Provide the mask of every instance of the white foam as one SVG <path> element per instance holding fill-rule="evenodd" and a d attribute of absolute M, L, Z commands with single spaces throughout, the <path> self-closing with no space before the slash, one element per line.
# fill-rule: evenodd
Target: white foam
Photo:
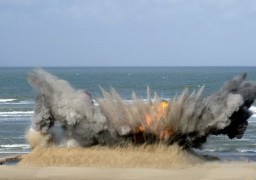
<path fill-rule="evenodd" d="M 16 99 L 0 99 L 0 103 L 10 102 L 18 100 Z"/>
<path fill-rule="evenodd" d="M 10 104 L 13 105 L 11 104 L 16 105 L 23 105 L 30 104 L 34 104 L 34 101 L 32 100 L 23 100 L 25 101 L 21 101 L 17 102 L 18 101 L 12 102 L 6 102 L 3 104 Z"/>
<path fill-rule="evenodd" d="M 99 103 L 94 99 L 92 99 L 93 103 L 95 106 L 99 106 Z"/>
<path fill-rule="evenodd" d="M 0 154 L 26 154 L 30 152 L 18 151 L 0 151 Z"/>
<path fill-rule="evenodd" d="M 11 116 L 30 116 L 35 112 L 33 111 L 12 111 L 8 112 L 0 112 L 0 116 L 2 117 Z"/>
<path fill-rule="evenodd" d="M 254 113 L 252 114 L 256 114 L 256 107 L 254 106 L 252 106 L 248 109 L 250 110 Z"/>
<path fill-rule="evenodd" d="M 256 149 L 237 149 L 237 151 L 243 153 L 256 152 Z"/>
<path fill-rule="evenodd" d="M 217 150 L 214 148 L 205 148 L 207 149 L 203 149 L 202 151 L 209 152 L 215 152 Z"/>
<path fill-rule="evenodd" d="M 18 148 L 29 149 L 30 147 L 30 145 L 26 144 L 3 144 L 5 145 L 0 145 L 0 148 Z"/>

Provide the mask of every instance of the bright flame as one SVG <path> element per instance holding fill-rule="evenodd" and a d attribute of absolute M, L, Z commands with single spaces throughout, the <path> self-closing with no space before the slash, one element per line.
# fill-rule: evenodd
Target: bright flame
<path fill-rule="evenodd" d="M 152 118 L 155 120 L 159 121 L 160 119 L 165 117 L 166 115 L 166 111 L 168 107 L 168 102 L 164 101 L 162 101 L 156 106 L 158 107 L 154 107 L 153 105 L 152 110 L 152 116 L 154 117 L 151 117 L 151 124 L 152 122 Z"/>
<path fill-rule="evenodd" d="M 152 123 L 152 117 L 148 114 L 146 114 L 145 117 L 146 125 L 150 126 Z"/>
<path fill-rule="evenodd" d="M 145 123 L 138 127 L 139 131 L 143 132 L 146 130 L 147 130 L 154 133 L 158 133 L 157 130 L 158 130 L 159 122 L 162 119 L 166 117 L 167 109 L 169 106 L 168 102 L 166 101 L 162 101 L 157 105 L 152 105 L 149 112 L 145 114 Z M 159 137 L 161 139 L 167 139 L 172 133 L 172 128 L 165 128 L 163 132 L 160 132 Z"/>
<path fill-rule="evenodd" d="M 154 110 L 155 115 L 157 116 L 157 120 L 159 120 L 165 116 L 166 115 L 166 111 L 168 107 L 168 102 L 164 101 L 162 101 L 158 104 L 157 111 L 156 113 Z"/>

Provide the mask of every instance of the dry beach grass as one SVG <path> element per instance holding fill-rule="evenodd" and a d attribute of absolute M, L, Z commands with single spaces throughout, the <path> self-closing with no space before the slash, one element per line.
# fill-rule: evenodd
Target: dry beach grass
<path fill-rule="evenodd" d="M 165 168 L 171 168 L 175 166 L 184 166 L 192 164 L 199 164 L 207 160 L 203 157 L 199 156 L 190 151 L 181 150 L 181 148 L 175 145 L 169 147 L 161 145 L 155 145 L 133 146 L 131 145 L 127 147 L 106 147 L 98 146 L 86 148 L 63 148 L 59 147 L 37 148 L 33 150 L 30 154 L 23 155 L 22 159 L 19 164 L 19 166 L 72 166 L 99 167 L 122 168 Z"/>
<path fill-rule="evenodd" d="M 143 146 L 113 147 L 113 148 L 98 146 L 87 148 L 64 148 L 58 147 L 36 148 L 29 154 L 23 155 L 18 166 L 0 166 L 0 179 L 29 180 L 51 180 L 59 179 L 63 180 L 74 179 L 109 179 L 113 180 L 122 179 L 145 179 L 149 180 L 162 179 L 204 179 L 208 180 L 217 179 L 246 179 L 251 180 L 256 179 L 256 164 L 251 162 L 209 162 L 203 157 L 197 155 L 190 151 L 181 150 L 178 146 L 173 146 L 169 147 L 161 145 Z"/>

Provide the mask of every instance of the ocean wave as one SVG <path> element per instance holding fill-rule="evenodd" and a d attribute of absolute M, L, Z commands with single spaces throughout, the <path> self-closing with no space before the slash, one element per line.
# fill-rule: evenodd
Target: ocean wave
<path fill-rule="evenodd" d="M 0 145 L 0 148 L 9 148 L 7 149 L 14 148 L 19 148 L 26 149 L 30 149 L 30 145 L 26 144 L 3 144 L 5 145 Z"/>
<path fill-rule="evenodd" d="M 253 113 L 254 114 L 256 114 L 256 106 L 252 106 L 249 108 Z"/>
<path fill-rule="evenodd" d="M 4 150 L 4 151 L 0 149 L 0 155 L 3 154 L 9 154 L 7 155 L 12 154 L 28 154 L 30 152 L 28 148 L 28 150 L 21 151 L 23 150 L 19 151 L 16 150 L 14 151 L 9 150 L 9 151 Z"/>
<path fill-rule="evenodd" d="M 0 99 L 0 103 L 3 103 L 15 101 L 18 99 Z"/>
<path fill-rule="evenodd" d="M 215 152 L 217 150 L 214 148 L 208 148 L 204 149 L 200 150 L 200 151 L 209 152 Z"/>
<path fill-rule="evenodd" d="M 256 149 L 239 149 L 238 147 L 237 151 L 243 153 L 256 153 Z"/>
<path fill-rule="evenodd" d="M 19 101 L 15 100 L 16 101 L 13 101 L 9 102 L 11 101 L 7 102 L 2 102 L 2 104 L 15 105 L 23 105 L 34 104 L 34 101 L 32 100 L 23 100 Z"/>
<path fill-rule="evenodd" d="M 226 148 L 222 149 L 216 148 L 206 148 L 201 150 L 197 150 L 195 151 L 202 152 L 207 152 L 212 153 L 210 152 L 221 153 L 230 153 L 234 152 L 239 153 L 256 153 L 256 149 L 248 148 L 250 149 L 246 148 Z"/>
<path fill-rule="evenodd" d="M 9 112 L 0 112 L 0 117 L 13 116 L 31 116 L 32 115 L 34 111 L 11 111 Z"/>
<path fill-rule="evenodd" d="M 254 115 L 250 116 L 255 118 L 256 116 L 256 114 L 252 114 Z M 256 122 L 256 120 L 248 120 L 251 122 Z"/>

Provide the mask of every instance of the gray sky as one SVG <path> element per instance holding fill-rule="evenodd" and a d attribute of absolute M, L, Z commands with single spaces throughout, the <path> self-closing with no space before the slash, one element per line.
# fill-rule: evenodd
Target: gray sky
<path fill-rule="evenodd" d="M 206 66 L 210 65 L 235 66 L 239 65 L 250 66 L 256 66 L 256 0 L 250 0 L 0 0 L 0 66 Z"/>

